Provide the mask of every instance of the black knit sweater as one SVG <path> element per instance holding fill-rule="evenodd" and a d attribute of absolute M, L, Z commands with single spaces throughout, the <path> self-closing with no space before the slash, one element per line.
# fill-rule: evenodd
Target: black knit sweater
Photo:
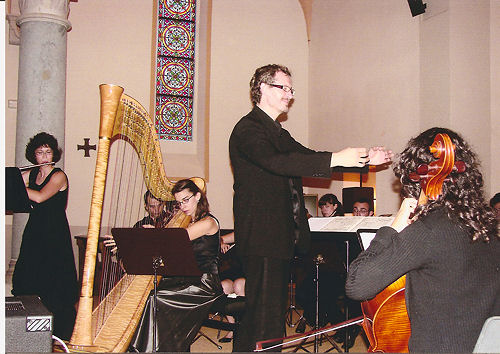
<path fill-rule="evenodd" d="M 411 325 L 410 351 L 425 352 L 472 352 L 484 322 L 488 317 L 500 315 L 500 242 L 496 239 L 487 244 L 482 242 L 471 243 L 467 233 L 455 222 L 449 219 L 443 211 L 436 211 L 416 221 L 399 233 L 390 227 L 381 227 L 368 249 L 364 252 L 351 264 L 346 285 L 346 294 L 356 300 L 370 299 L 401 276 L 406 274 L 406 303 Z"/>

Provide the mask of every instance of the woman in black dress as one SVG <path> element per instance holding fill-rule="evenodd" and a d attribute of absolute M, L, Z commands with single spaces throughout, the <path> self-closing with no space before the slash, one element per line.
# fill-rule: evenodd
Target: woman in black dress
<path fill-rule="evenodd" d="M 175 277 L 163 278 L 158 286 L 157 297 L 157 338 L 156 351 L 163 352 L 173 352 L 188 351 L 193 340 L 200 328 L 203 320 L 207 318 L 211 307 L 214 301 L 223 294 L 218 272 L 219 242 L 219 224 L 215 217 L 210 214 L 208 201 L 204 192 L 199 189 L 193 181 L 186 179 L 177 182 L 172 191 L 179 207 L 185 214 L 191 216 L 191 223 L 187 228 L 188 233 L 199 269 L 203 273 L 201 277 Z M 150 296 L 147 303 L 138 328 L 131 343 L 131 350 L 141 352 L 151 352 L 153 348 L 152 332 L 153 320 L 153 297 Z"/>
<path fill-rule="evenodd" d="M 76 315 L 75 304 L 78 298 L 78 287 L 70 231 L 65 211 L 68 193 L 68 179 L 64 172 L 50 164 L 59 161 L 62 153 L 57 141 L 52 135 L 42 132 L 31 138 L 26 148 L 26 158 L 33 164 L 47 164 L 32 169 L 23 173 L 23 177 L 32 207 L 29 218 L 23 234 L 20 252 L 13 275 L 13 295 L 36 295 L 40 297 L 43 303 L 54 316 L 53 334 L 62 339 L 70 339 L 72 333 Z"/>
<path fill-rule="evenodd" d="M 235 245 L 234 240 L 234 232 L 232 232 L 221 236 L 221 251 L 223 254 L 221 261 L 220 272 L 220 277 L 223 290 L 225 294 L 235 294 L 238 296 L 245 296 L 245 281 L 246 281 L 241 263 L 233 247 Z M 228 343 L 232 341 L 233 333 L 231 330 L 223 337 L 219 339 L 219 342 L 224 343 Z M 229 323 L 235 323 L 235 318 L 226 314 L 226 317 Z"/>

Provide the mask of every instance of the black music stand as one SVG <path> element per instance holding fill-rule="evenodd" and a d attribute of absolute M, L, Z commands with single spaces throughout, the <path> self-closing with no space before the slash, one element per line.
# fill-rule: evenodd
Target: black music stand
<path fill-rule="evenodd" d="M 348 273 L 349 269 L 349 265 L 359 254 L 362 250 L 356 232 L 343 231 L 345 232 L 337 231 L 329 231 L 325 232 L 319 231 L 311 232 L 311 255 L 317 253 L 316 250 L 320 250 L 322 254 L 328 253 L 329 246 L 333 241 L 338 247 L 339 256 L 342 252 L 345 256 L 345 261 L 343 265 L 343 272 Z M 348 321 L 350 316 L 349 311 L 349 303 L 351 300 L 346 297 L 344 299 L 344 310 L 345 320 Z M 349 352 L 349 344 L 350 336 L 349 331 L 346 330 L 344 339 L 345 345 L 345 352 Z M 331 260 L 338 255 L 330 255 L 329 259 Z"/>
<path fill-rule="evenodd" d="M 119 254 L 127 274 L 134 275 L 154 275 L 153 318 L 153 352 L 156 352 L 156 336 L 157 326 L 156 322 L 157 278 L 158 275 L 167 276 L 201 276 L 202 274 L 197 265 L 192 248 L 191 242 L 186 229 L 182 228 L 163 228 L 159 229 L 151 228 L 113 228 L 111 231 L 117 245 Z"/>
<path fill-rule="evenodd" d="M 5 208 L 6 214 L 19 213 L 26 213 L 31 211 L 31 206 L 26 189 L 23 179 L 21 175 L 20 169 L 16 167 L 5 167 Z"/>

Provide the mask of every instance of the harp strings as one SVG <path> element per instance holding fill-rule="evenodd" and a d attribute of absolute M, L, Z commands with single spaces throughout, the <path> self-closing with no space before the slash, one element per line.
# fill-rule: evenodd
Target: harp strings
<path fill-rule="evenodd" d="M 143 196 L 147 189 L 144 183 L 143 171 L 144 169 L 133 146 L 129 142 L 122 139 L 117 139 L 112 143 L 110 156 L 114 157 L 109 167 L 108 175 L 113 177 L 108 179 L 110 184 L 106 189 L 111 196 L 104 201 L 109 221 L 103 222 L 102 234 L 110 236 L 112 227 L 131 227 L 146 215 Z M 119 259 L 119 255 L 111 253 L 111 248 L 102 246 L 102 266 L 97 313 L 94 317 L 96 323 L 91 327 L 95 330 L 94 338 L 113 310 L 119 298 L 123 295 L 135 276 L 125 274 L 123 267 Z M 142 141 L 140 149 L 147 155 L 154 146 L 147 141 Z"/>

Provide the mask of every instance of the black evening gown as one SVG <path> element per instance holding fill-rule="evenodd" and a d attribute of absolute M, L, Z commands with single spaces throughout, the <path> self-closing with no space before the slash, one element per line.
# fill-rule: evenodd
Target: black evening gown
<path fill-rule="evenodd" d="M 157 286 L 157 321 L 156 352 L 182 352 L 189 351 L 190 346 L 200 328 L 203 321 L 208 318 L 211 306 L 223 293 L 218 273 L 219 237 L 219 231 L 215 234 L 203 236 L 192 241 L 193 251 L 199 268 L 204 274 L 200 277 L 173 277 L 163 278 Z M 146 304 L 143 314 L 130 346 L 130 351 L 143 352 L 152 352 L 153 344 L 153 292 L 151 292 Z"/>
<path fill-rule="evenodd" d="M 75 306 L 79 293 L 70 232 L 65 210 L 67 202 L 68 189 L 58 192 L 47 200 L 41 203 L 31 202 L 33 207 L 30 213 L 29 219 L 24 230 L 20 252 L 13 275 L 13 287 L 12 294 L 16 296 L 23 295 L 38 295 L 46 307 L 54 316 L 53 334 L 62 339 L 70 339 L 73 329 L 76 313 Z M 39 191 L 49 182 L 55 172 L 61 170 L 55 167 L 40 186 L 36 184 L 36 177 L 39 171 L 37 167 L 30 172 L 29 181 L 29 188 Z"/>

